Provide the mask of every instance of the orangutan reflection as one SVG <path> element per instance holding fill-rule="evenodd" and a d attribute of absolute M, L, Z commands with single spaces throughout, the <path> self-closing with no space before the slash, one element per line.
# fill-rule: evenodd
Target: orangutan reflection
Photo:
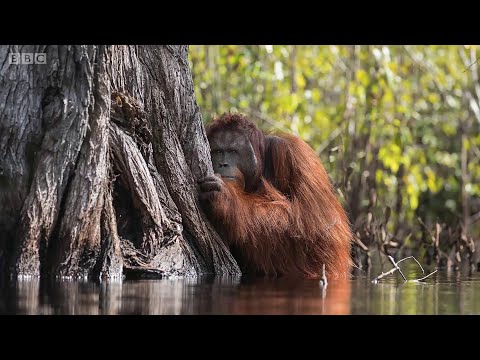
<path fill-rule="evenodd" d="M 314 280 L 282 279 L 274 280 L 262 280 L 256 279 L 250 283 L 246 280 L 236 288 L 235 296 L 231 297 L 218 306 L 217 312 L 224 314 L 332 314 L 344 315 L 342 314 L 350 314 L 350 304 L 351 284 L 349 280 L 339 280 L 331 281 L 326 288 L 320 287 L 318 281 Z"/>

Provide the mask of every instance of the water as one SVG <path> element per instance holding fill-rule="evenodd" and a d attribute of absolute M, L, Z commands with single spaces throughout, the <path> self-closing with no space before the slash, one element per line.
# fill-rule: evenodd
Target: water
<path fill-rule="evenodd" d="M 322 289 L 317 281 L 310 280 L 268 279 L 224 279 L 218 278 L 151 280 L 142 280 L 104 283 L 69 281 L 9 281 L 0 283 L 0 314 L 480 314 L 480 273 L 464 274 L 456 272 L 439 272 L 421 283 L 404 283 L 399 275 L 382 279 L 377 285 L 370 282 L 379 272 L 373 274 L 362 274 L 346 281 L 330 281 L 326 289 Z M 411 267 L 405 271 L 408 278 L 422 276 Z"/>

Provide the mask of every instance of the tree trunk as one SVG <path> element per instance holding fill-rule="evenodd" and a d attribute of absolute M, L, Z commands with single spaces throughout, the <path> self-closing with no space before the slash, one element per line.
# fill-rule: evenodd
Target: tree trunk
<path fill-rule="evenodd" d="M 206 273 L 238 275 L 240 271 L 233 257 L 199 209 L 197 198 L 196 180 L 213 173 L 201 115 L 195 99 L 187 46 L 0 46 L 0 266 L 6 267 L 17 276 L 44 276 L 113 278 L 128 274 L 144 276 L 198 275 Z M 46 64 L 9 64 L 8 57 L 11 52 L 26 53 L 46 53 Z"/>

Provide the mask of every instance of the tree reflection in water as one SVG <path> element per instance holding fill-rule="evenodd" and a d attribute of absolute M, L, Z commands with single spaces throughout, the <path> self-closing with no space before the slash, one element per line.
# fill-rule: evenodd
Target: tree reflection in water
<path fill-rule="evenodd" d="M 0 287 L 0 313 L 39 314 L 164 314 L 350 314 L 350 280 L 338 281 L 331 280 L 326 289 L 322 289 L 317 280 L 279 279 L 255 279 L 215 277 L 209 277 L 198 279 L 144 280 L 100 283 L 73 281 L 43 281 L 35 280 L 12 282 Z"/>
<path fill-rule="evenodd" d="M 422 283 L 404 283 L 400 277 L 387 277 L 377 284 L 372 284 L 370 280 L 380 272 L 373 272 L 373 276 L 361 275 L 349 280 L 340 281 L 330 280 L 325 292 L 316 280 L 229 278 L 210 277 L 194 279 L 143 280 L 99 283 L 72 281 L 42 281 L 34 280 L 13 282 L 7 281 L 0 282 L 0 314 L 174 314 L 480 314 L 480 273 L 464 274 L 457 272 L 439 272 Z M 417 268 L 413 266 L 411 272 L 407 266 L 405 273 L 408 278 L 418 277 Z"/>

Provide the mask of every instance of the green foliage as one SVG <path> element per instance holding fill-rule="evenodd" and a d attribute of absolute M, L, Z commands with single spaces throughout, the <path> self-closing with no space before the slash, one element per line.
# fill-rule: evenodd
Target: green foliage
<path fill-rule="evenodd" d="M 249 46 L 232 45 L 228 46 L 190 46 L 190 57 L 197 99 L 206 122 L 225 111 L 238 111 L 248 114 L 262 129 L 288 131 L 301 137 L 317 150 L 334 181 L 341 182 L 348 166 L 354 167 L 350 192 L 361 192 L 360 205 L 368 204 L 368 189 L 361 180 L 365 173 L 370 174 L 367 183 L 377 191 L 377 211 L 381 215 L 386 205 L 400 210 L 402 214 L 391 214 L 397 221 L 415 222 L 420 203 L 423 218 L 434 222 L 446 212 L 462 213 L 462 187 L 466 188 L 469 198 L 475 200 L 480 198 L 480 153 L 479 66 L 474 62 L 480 55 L 480 49 L 475 46 L 359 46 L 283 46 L 257 45 Z M 462 145 L 467 151 L 468 184 L 462 177 L 461 163 Z M 331 154 L 329 150 L 338 146 L 340 150 Z M 439 197 L 440 201 L 425 201 Z M 400 206 L 398 196 L 403 199 Z M 462 134 L 466 135 L 462 144 Z"/>

